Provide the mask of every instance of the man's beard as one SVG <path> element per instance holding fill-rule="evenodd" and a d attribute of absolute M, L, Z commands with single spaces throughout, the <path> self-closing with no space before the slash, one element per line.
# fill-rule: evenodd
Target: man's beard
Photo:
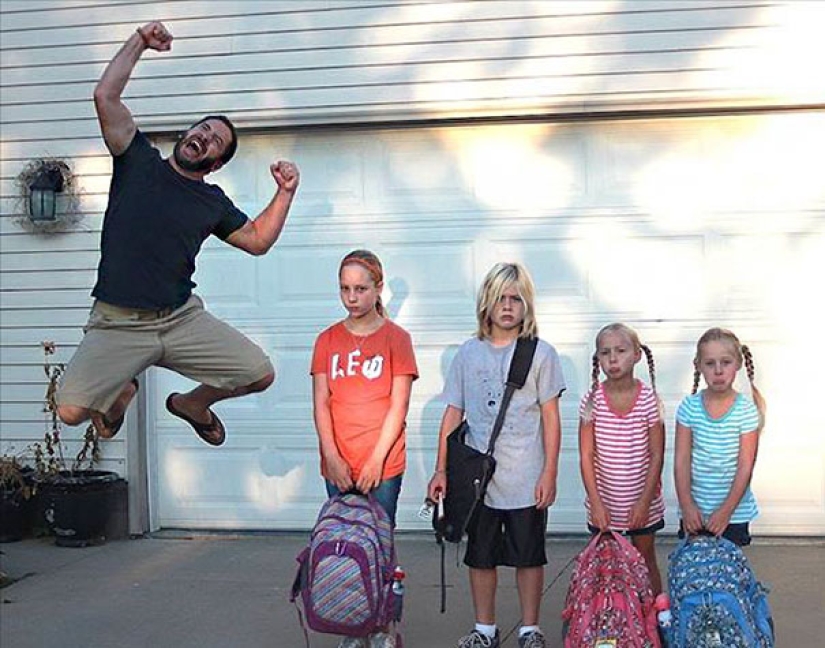
<path fill-rule="evenodd" d="M 184 140 L 182 139 L 175 144 L 173 155 L 178 166 L 183 169 L 190 172 L 206 172 L 210 171 L 217 161 L 217 158 L 209 157 L 205 157 L 199 160 L 192 161 L 187 159 L 182 155 L 181 150 L 184 144 Z"/>

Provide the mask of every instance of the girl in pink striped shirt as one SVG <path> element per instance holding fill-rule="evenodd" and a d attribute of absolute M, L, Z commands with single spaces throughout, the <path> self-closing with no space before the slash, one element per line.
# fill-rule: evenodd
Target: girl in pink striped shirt
<path fill-rule="evenodd" d="M 611 529 L 626 533 L 645 559 L 655 596 L 662 591 L 661 578 L 656 560 L 654 540 L 656 532 L 664 527 L 664 504 L 661 485 L 664 449 L 664 432 L 661 403 L 655 391 L 655 370 L 652 351 L 641 343 L 636 332 L 626 325 L 616 323 L 603 327 L 596 337 L 596 350 L 592 358 L 592 386 L 581 402 L 579 436 L 581 474 L 587 495 L 588 526 L 591 533 Z M 643 352 L 647 358 L 651 387 L 634 378 L 634 367 L 641 359 Z M 602 383 L 598 382 L 602 371 L 606 377 Z"/>

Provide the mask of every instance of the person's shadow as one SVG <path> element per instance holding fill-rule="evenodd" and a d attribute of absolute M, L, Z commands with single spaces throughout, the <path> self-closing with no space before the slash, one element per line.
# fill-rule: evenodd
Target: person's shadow
<path fill-rule="evenodd" d="M 390 295 L 390 299 L 385 305 L 390 319 L 397 320 L 405 302 L 409 296 L 409 286 L 406 280 L 401 277 L 395 277 L 386 282 Z"/>

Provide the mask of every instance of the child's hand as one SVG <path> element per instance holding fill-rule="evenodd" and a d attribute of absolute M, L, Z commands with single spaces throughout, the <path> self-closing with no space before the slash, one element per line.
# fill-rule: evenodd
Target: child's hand
<path fill-rule="evenodd" d="M 325 459 L 327 478 L 342 492 L 346 492 L 352 489 L 353 483 L 350 467 L 338 454 L 331 456 L 326 456 Z"/>
<path fill-rule="evenodd" d="M 447 488 L 447 480 L 445 471 L 436 471 L 433 475 L 428 484 L 427 493 L 428 498 L 435 502 L 438 502 L 440 498 L 445 496 Z"/>
<path fill-rule="evenodd" d="M 378 487 L 382 479 L 383 469 L 383 462 L 373 457 L 367 460 L 362 468 L 356 484 L 358 490 L 365 494 Z"/>
<path fill-rule="evenodd" d="M 648 519 L 650 506 L 649 507 L 649 502 L 640 501 L 636 502 L 630 510 L 628 522 L 628 529 L 639 529 L 644 527 Z"/>
<path fill-rule="evenodd" d="M 715 536 L 721 536 L 729 524 L 733 512 L 722 508 L 720 508 L 713 512 L 704 527 Z"/>
<path fill-rule="evenodd" d="M 605 531 L 609 529 L 611 520 L 609 512 L 605 506 L 600 502 L 591 502 L 591 523 L 601 531 Z"/>
<path fill-rule="evenodd" d="M 683 508 L 682 515 L 682 521 L 685 532 L 690 535 L 697 535 L 704 527 L 704 521 L 701 512 L 695 504 L 691 504 L 690 506 Z"/>
<path fill-rule="evenodd" d="M 548 508 L 554 503 L 556 496 L 556 479 L 555 474 L 547 471 L 543 471 L 536 485 L 535 491 L 536 503 L 536 507 L 540 510 Z"/>

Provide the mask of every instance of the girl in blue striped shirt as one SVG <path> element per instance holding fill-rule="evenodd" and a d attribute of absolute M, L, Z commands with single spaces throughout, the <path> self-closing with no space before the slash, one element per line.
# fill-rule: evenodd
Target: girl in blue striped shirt
<path fill-rule="evenodd" d="M 712 327 L 698 340 L 692 394 L 683 400 L 677 411 L 674 475 L 681 514 L 680 535 L 704 533 L 725 537 L 741 546 L 750 544 L 749 523 L 759 514 L 750 484 L 757 453 L 759 434 L 764 423 L 765 402 L 754 384 L 754 368 L 751 353 L 730 330 Z M 733 386 L 737 373 L 744 364 L 751 387 L 753 401 L 737 391 Z M 697 393 L 700 377 L 704 379 L 707 387 Z"/>

